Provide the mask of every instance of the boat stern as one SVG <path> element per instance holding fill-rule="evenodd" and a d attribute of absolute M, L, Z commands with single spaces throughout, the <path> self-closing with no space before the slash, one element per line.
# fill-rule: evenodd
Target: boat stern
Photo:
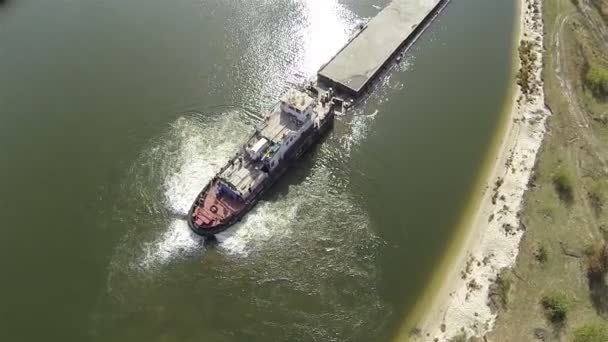
<path fill-rule="evenodd" d="M 217 182 L 212 181 L 198 197 L 191 209 L 188 216 L 188 222 L 191 229 L 197 234 L 203 236 L 212 236 L 226 229 L 235 222 L 235 219 L 242 210 L 244 206 L 242 201 L 224 196 L 219 189 Z"/>

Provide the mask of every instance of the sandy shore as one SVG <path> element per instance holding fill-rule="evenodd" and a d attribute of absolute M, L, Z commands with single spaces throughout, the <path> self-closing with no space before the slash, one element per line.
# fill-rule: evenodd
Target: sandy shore
<path fill-rule="evenodd" d="M 443 277 L 441 286 L 424 311 L 423 319 L 404 337 L 419 341 L 445 341 L 464 332 L 468 336 L 482 336 L 493 327 L 497 315 L 490 307 L 490 287 L 495 281 L 499 271 L 514 264 L 523 232 L 518 217 L 526 190 L 545 131 L 545 121 L 550 113 L 545 106 L 541 74 L 542 64 L 542 21 L 540 13 L 541 0 L 520 0 L 521 11 L 519 17 L 520 26 L 518 44 L 522 40 L 534 42 L 532 54 L 537 56 L 532 73 L 536 89 L 531 95 L 524 95 L 520 86 L 514 93 L 511 109 L 505 124 L 502 139 L 482 194 L 473 215 L 466 223 L 466 234 L 459 249 L 448 263 L 449 270 Z"/>

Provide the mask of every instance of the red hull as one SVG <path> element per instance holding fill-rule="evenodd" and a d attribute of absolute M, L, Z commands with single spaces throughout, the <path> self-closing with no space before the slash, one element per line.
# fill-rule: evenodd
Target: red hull
<path fill-rule="evenodd" d="M 197 203 L 191 210 L 189 214 L 189 221 L 193 230 L 198 234 L 208 236 L 213 235 L 225 229 L 236 220 L 240 219 L 244 212 L 247 204 L 241 200 L 236 200 L 226 196 L 218 196 L 217 187 L 217 181 L 212 180 L 198 198 Z"/>

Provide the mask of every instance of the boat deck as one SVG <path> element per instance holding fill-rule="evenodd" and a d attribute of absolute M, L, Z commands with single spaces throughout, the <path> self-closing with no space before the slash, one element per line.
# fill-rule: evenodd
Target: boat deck
<path fill-rule="evenodd" d="M 411 42 L 445 4 L 449 0 L 394 0 L 369 22 L 366 27 L 341 50 L 337 55 L 318 72 L 319 81 L 327 84 L 335 89 L 353 96 L 359 95 L 374 77 L 379 73 L 382 68 L 402 47 Z"/>
<path fill-rule="evenodd" d="M 244 203 L 242 201 L 234 200 L 226 196 L 218 198 L 216 194 L 217 188 L 217 184 L 213 184 L 209 189 L 202 205 L 199 205 L 194 212 L 194 223 L 199 226 L 204 227 L 212 227 L 223 221 L 231 215 L 239 211 L 244 207 Z"/>
<path fill-rule="evenodd" d="M 296 118 L 289 114 L 283 112 L 277 107 L 268 117 L 263 126 L 261 127 L 260 132 L 262 136 L 276 143 L 277 143 L 282 139 L 284 135 L 290 132 L 294 132 L 298 130 L 301 125 Z"/>
<path fill-rule="evenodd" d="M 254 184 L 255 180 L 264 172 L 260 170 L 262 164 L 256 163 L 251 163 L 242 158 L 237 158 L 234 163 L 221 173 L 221 177 L 238 189 L 242 193 L 246 193 L 250 187 Z"/>

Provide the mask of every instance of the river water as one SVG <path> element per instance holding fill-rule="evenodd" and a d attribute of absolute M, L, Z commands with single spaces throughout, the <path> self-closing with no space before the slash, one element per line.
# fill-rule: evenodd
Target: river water
<path fill-rule="evenodd" d="M 252 114 L 273 104 L 288 87 L 304 82 L 345 43 L 359 23 L 375 15 L 389 0 L 126 0 L 6 0 L 0 6 L 0 234 L 0 339 L 6 341 L 383 341 L 390 338 L 412 309 L 451 238 L 496 131 L 509 83 L 515 3 L 498 0 L 454 0 L 398 65 L 378 82 L 372 95 L 360 107 L 337 119 L 334 131 L 296 166 L 240 224 L 220 235 L 214 246 L 191 234 L 182 218 L 193 198 L 251 132 Z"/>

